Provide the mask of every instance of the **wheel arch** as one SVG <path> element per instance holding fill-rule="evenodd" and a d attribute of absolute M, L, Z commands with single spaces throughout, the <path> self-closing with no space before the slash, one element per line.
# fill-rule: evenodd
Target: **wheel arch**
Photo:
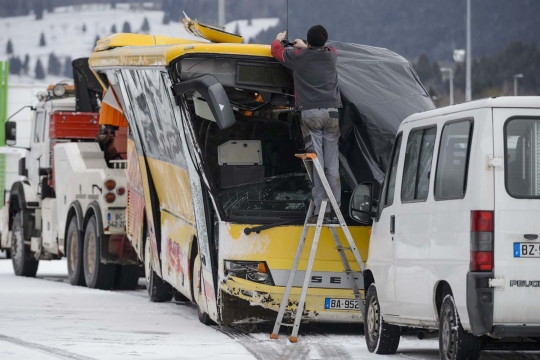
<path fill-rule="evenodd" d="M 16 213 L 22 210 L 27 209 L 27 193 L 31 192 L 31 187 L 21 181 L 16 181 L 12 186 L 10 190 L 9 203 L 9 218 L 8 229 L 10 230 L 12 229 L 13 219 Z M 28 194 L 30 199 L 32 198 L 31 194 Z"/>
<path fill-rule="evenodd" d="M 98 233 L 99 236 L 102 236 L 104 234 L 104 230 L 102 214 L 100 206 L 98 202 L 94 201 L 87 206 L 87 208 L 84 217 L 83 225 L 82 230 L 86 229 L 86 226 L 91 217 L 91 216 L 95 216 Z"/>
<path fill-rule="evenodd" d="M 374 277 L 372 272 L 368 269 L 367 269 L 363 272 L 364 290 L 364 294 L 366 294 L 370 286 L 375 283 Z"/>
<path fill-rule="evenodd" d="M 448 295 L 453 295 L 452 290 L 450 285 L 447 281 L 443 280 L 439 280 L 435 285 L 434 290 L 434 299 L 433 304 L 435 312 L 437 321 L 438 321 L 440 314 L 440 312 L 444 298 Z"/>
<path fill-rule="evenodd" d="M 194 272 L 193 273 L 195 259 L 199 252 L 198 245 L 198 240 L 196 235 L 194 235 L 191 242 L 190 246 L 189 259 L 189 271 L 190 287 L 190 291 L 191 297 L 193 302 L 196 302 L 196 299 L 195 294 L 193 290 Z"/>
<path fill-rule="evenodd" d="M 75 217 L 77 218 L 77 227 L 80 232 L 82 232 L 85 226 L 82 208 L 78 200 L 75 200 L 70 204 L 67 215 L 66 220 L 66 225 L 64 231 L 64 238 L 63 242 L 64 254 L 66 251 L 67 241 L 69 226 L 72 218 Z"/>

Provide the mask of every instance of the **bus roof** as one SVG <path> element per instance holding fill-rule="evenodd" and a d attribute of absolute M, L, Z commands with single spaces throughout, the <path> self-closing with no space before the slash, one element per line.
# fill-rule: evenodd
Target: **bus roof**
<path fill-rule="evenodd" d="M 89 59 L 89 63 L 92 68 L 123 66 L 166 66 L 173 60 L 186 54 L 220 54 L 265 57 L 272 57 L 269 45 L 218 43 L 162 36 L 157 36 L 141 34 L 116 34 L 99 40 L 95 49 Z"/>

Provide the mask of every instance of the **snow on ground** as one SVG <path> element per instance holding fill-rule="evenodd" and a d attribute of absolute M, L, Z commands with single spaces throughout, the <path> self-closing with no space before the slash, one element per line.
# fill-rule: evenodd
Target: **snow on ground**
<path fill-rule="evenodd" d="M 117 32 L 122 32 L 124 23 L 129 22 L 132 32 L 142 32 L 143 21 L 147 17 L 150 28 L 149 34 L 195 39 L 192 35 L 188 34 L 183 27 L 182 23 L 171 22 L 167 25 L 163 24 L 164 11 L 145 8 L 132 9 L 126 4 L 118 4 L 116 8 L 112 9 L 109 4 L 91 4 L 87 5 L 57 7 L 53 13 L 45 12 L 42 20 L 36 20 L 34 15 L 5 18 L 0 19 L 0 60 L 7 60 L 11 55 L 6 53 L 6 44 L 10 38 L 14 49 L 14 55 L 20 57 L 23 61 L 26 54 L 30 56 L 29 74 L 17 76 L 10 75 L 10 82 L 27 84 L 36 83 L 56 83 L 66 78 L 62 75 L 58 76 L 48 75 L 45 80 L 35 80 L 35 71 L 37 60 L 40 59 L 47 73 L 49 54 L 54 53 L 64 67 L 65 58 L 69 56 L 73 59 L 90 55 L 95 46 L 96 37 L 101 38 L 111 35 L 111 30 L 114 24 Z M 254 37 L 262 31 L 274 26 L 280 21 L 276 18 L 268 19 L 238 20 L 225 25 L 227 29 L 231 31 L 239 30 L 240 34 L 246 37 L 246 41 Z M 198 18 L 204 23 L 204 14 L 193 14 L 187 13 L 192 18 Z M 39 46 L 41 33 L 45 36 L 46 46 Z"/>
<path fill-rule="evenodd" d="M 362 333 L 358 325 L 332 325 L 314 324 L 302 325 L 298 344 L 292 344 L 287 341 L 287 335 L 283 334 L 278 341 L 268 339 L 273 324 L 262 325 L 250 329 L 250 334 L 243 328 L 205 326 L 198 321 L 196 307 L 187 303 L 150 303 L 142 287 L 144 279 L 139 290 L 118 292 L 94 290 L 67 284 L 66 260 L 39 263 L 38 279 L 14 277 L 11 262 L 0 253 L 0 360 L 58 359 L 89 360 L 157 359 L 162 360 L 185 359 L 257 359 L 261 360 L 282 359 L 308 359 L 375 360 L 404 359 L 434 360 L 439 359 L 437 340 L 418 340 L 413 336 L 402 337 L 397 355 L 391 356 L 377 356 L 367 351 Z M 509 359 L 539 359 L 538 355 L 496 352 L 482 354 L 481 359 Z"/>

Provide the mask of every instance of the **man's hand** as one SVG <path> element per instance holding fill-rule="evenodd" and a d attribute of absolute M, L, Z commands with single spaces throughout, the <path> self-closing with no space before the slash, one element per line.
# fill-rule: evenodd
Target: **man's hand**
<path fill-rule="evenodd" d="M 277 40 L 281 42 L 282 41 L 286 38 L 287 32 L 288 31 L 284 31 L 284 32 L 279 33 L 276 37 Z"/>
<path fill-rule="evenodd" d="M 307 46 L 302 39 L 296 39 L 295 42 L 295 47 L 299 49 L 303 49 L 307 48 Z"/>

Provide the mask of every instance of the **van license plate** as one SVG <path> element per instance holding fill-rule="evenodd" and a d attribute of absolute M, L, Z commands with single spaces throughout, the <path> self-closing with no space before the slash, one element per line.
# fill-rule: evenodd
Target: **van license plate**
<path fill-rule="evenodd" d="M 526 257 L 539 258 L 540 256 L 540 243 L 526 243 L 520 242 L 522 243 L 514 243 L 514 257 Z"/>
<path fill-rule="evenodd" d="M 326 298 L 325 301 L 325 309 L 340 310 L 350 310 L 359 309 L 358 305 L 357 300 L 346 299 Z"/>

